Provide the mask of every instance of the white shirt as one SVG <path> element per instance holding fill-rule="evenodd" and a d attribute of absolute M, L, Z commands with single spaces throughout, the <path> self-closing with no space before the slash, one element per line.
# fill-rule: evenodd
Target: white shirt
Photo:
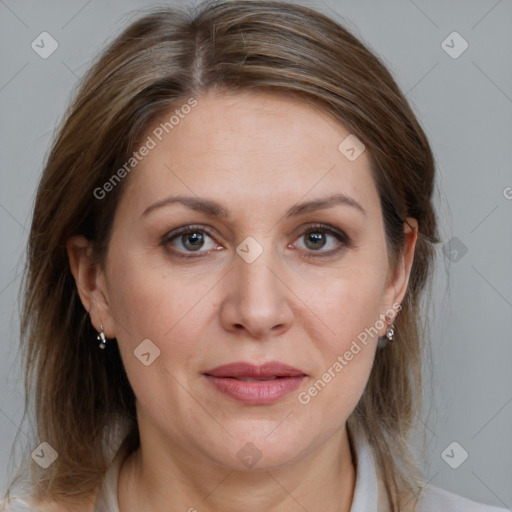
<path fill-rule="evenodd" d="M 366 439 L 360 438 L 355 440 L 356 472 L 356 482 L 352 506 L 349 512 L 389 512 L 382 480 L 378 477 L 375 462 L 371 448 Z M 436 487 L 428 485 L 423 488 L 421 497 L 417 506 L 415 512 L 511 512 L 510 509 L 498 508 L 480 504 Z M 94 512 L 119 512 L 117 497 L 118 478 L 119 470 L 124 458 L 122 453 L 118 451 L 106 473 L 97 496 Z M 0 502 L 0 512 L 38 512 L 37 508 L 30 508 L 21 498 L 10 502 L 4 510 Z"/>

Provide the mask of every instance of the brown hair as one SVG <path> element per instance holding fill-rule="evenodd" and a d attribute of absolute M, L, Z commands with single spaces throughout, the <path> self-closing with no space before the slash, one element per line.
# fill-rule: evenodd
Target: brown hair
<path fill-rule="evenodd" d="M 26 359 L 26 400 L 33 399 L 38 438 L 48 442 L 60 454 L 48 470 L 33 473 L 38 495 L 55 498 L 86 497 L 98 487 L 108 463 L 103 438 L 120 419 L 128 423 L 127 445 L 134 450 L 138 445 L 135 399 L 114 341 L 107 351 L 99 351 L 94 341 L 97 335 L 80 300 L 67 258 L 66 240 L 77 233 L 93 241 L 98 262 L 103 263 L 116 206 L 129 176 L 117 184 L 103 201 L 93 195 L 128 160 L 153 119 L 209 91 L 264 91 L 296 97 L 348 127 L 367 147 L 382 207 L 390 265 L 393 269 L 404 243 L 404 222 L 407 216 L 418 220 L 419 234 L 408 289 L 396 322 L 395 340 L 378 352 L 363 396 L 348 421 L 349 431 L 365 435 L 371 443 L 393 511 L 401 511 L 420 489 L 419 473 L 408 448 L 408 436 L 419 408 L 421 391 L 421 354 L 426 332 L 420 316 L 420 300 L 431 275 L 435 243 L 439 242 L 432 201 L 435 167 L 428 141 L 410 106 L 384 65 L 368 48 L 335 21 L 308 8 L 281 1 L 205 1 L 189 13 L 173 8 L 155 10 L 135 21 L 109 45 L 85 77 L 55 139 L 38 188 L 29 240 L 22 323 L 22 343 Z"/>

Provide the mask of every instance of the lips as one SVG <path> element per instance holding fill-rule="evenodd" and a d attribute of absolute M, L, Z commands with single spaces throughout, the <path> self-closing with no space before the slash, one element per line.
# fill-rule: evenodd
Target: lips
<path fill-rule="evenodd" d="M 256 380 L 267 380 L 272 378 L 285 377 L 294 377 L 304 375 L 304 372 L 290 366 L 277 362 L 272 362 L 261 365 L 255 365 L 243 362 L 237 362 L 217 367 L 204 373 L 213 377 L 236 378 L 246 378 Z"/>
<path fill-rule="evenodd" d="M 245 362 L 236 362 L 211 369 L 203 373 L 208 381 L 220 392 L 238 401 L 249 404 L 256 405 L 270 404 L 280 400 L 297 388 L 308 375 L 298 369 L 279 362 L 271 362 L 260 365 L 255 365 Z"/>

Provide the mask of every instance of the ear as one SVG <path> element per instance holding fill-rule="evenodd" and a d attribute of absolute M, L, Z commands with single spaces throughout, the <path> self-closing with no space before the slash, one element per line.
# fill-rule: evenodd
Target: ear
<path fill-rule="evenodd" d="M 103 326 L 106 338 L 115 338 L 114 322 L 110 310 L 105 275 L 103 270 L 93 256 L 92 244 L 83 236 L 77 235 L 68 239 L 66 245 L 71 271 L 74 278 L 81 301 L 90 316 L 92 324 L 97 331 L 101 331 L 101 324 Z"/>
<path fill-rule="evenodd" d="M 391 310 L 395 312 L 395 317 L 398 312 L 397 305 L 402 302 L 407 290 L 411 270 L 414 258 L 414 253 L 418 235 L 418 224 L 416 219 L 408 217 L 404 223 L 404 248 L 399 256 L 397 265 L 394 274 L 389 277 L 382 298 L 382 315 Z M 389 320 L 392 324 L 393 319 Z"/>

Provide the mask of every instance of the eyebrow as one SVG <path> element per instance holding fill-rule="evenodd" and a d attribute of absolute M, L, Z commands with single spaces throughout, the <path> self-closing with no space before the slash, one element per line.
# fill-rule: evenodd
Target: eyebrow
<path fill-rule="evenodd" d="M 228 210 L 215 201 L 204 198 L 185 196 L 172 196 L 152 204 L 142 212 L 141 218 L 147 215 L 154 210 L 177 203 L 181 204 L 195 211 L 201 212 L 213 217 L 217 217 L 223 219 L 229 219 L 230 216 Z M 288 218 L 297 216 L 317 210 L 330 208 L 337 205 L 345 205 L 355 209 L 365 216 L 367 215 L 365 209 L 353 198 L 344 194 L 339 193 L 333 195 L 293 205 L 286 213 L 283 217 Z"/>

